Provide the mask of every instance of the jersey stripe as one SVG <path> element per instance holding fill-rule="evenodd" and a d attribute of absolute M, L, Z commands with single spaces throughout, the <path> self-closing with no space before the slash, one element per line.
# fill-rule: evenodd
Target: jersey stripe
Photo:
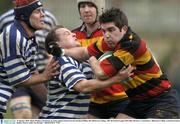
<path fill-rule="evenodd" d="M 48 118 L 55 119 L 77 119 L 84 118 L 87 113 L 90 99 L 89 100 L 90 96 L 87 94 L 83 94 L 74 90 L 73 87 L 79 80 L 83 80 L 86 79 L 86 75 L 90 76 L 90 74 L 92 79 L 92 72 L 89 65 L 86 63 L 87 64 L 82 64 L 69 57 L 64 56 L 59 58 L 58 59 L 61 66 L 60 73 L 60 75 L 56 78 L 49 82 L 48 87 L 48 92 L 49 90 L 48 96 L 48 100 L 45 107 L 43 107 L 43 109 L 41 113 L 39 118 L 50 119 Z"/>
<path fill-rule="evenodd" d="M 101 29 L 99 28 L 93 32 L 89 35 L 87 34 L 86 29 L 84 23 L 83 25 L 73 30 L 73 31 L 76 35 L 77 38 L 80 42 L 82 46 L 86 46 L 93 45 L 93 47 L 88 47 L 88 49 L 91 49 L 93 51 L 91 55 L 91 52 L 90 55 L 95 56 L 97 58 L 99 58 L 103 53 L 103 51 L 107 51 L 107 45 L 105 44 L 103 44 L 103 33 Z M 127 96 L 123 89 L 121 85 L 113 85 L 109 87 L 101 90 L 101 91 L 96 92 L 92 94 L 91 101 L 95 103 L 101 104 L 110 102 L 116 100 L 122 99 L 127 97 Z M 102 46 L 98 44 L 101 44 L 102 42 L 103 46 Z M 109 62 L 105 64 L 109 64 L 111 62 Z M 112 71 L 109 74 L 108 71 L 106 71 L 109 75 Z"/>
<path fill-rule="evenodd" d="M 128 96 L 133 99 L 145 99 L 154 95 L 156 95 L 170 88 L 172 84 L 165 78 L 166 79 L 161 78 L 164 77 L 163 73 L 162 73 L 160 68 L 157 63 L 150 50 L 146 45 L 145 41 L 140 39 L 138 35 L 133 32 L 129 27 L 127 34 L 126 34 L 116 47 L 114 52 L 112 56 L 100 62 L 101 67 L 104 71 L 107 76 L 111 76 L 120 70 L 125 64 L 126 66 L 130 64 L 135 67 L 136 67 L 136 70 L 134 70 L 134 75 L 127 79 L 121 82 Z M 106 51 L 112 51 L 110 47 L 109 50 L 108 49 L 108 47 L 105 42 L 98 42 L 100 43 L 95 43 L 89 46 L 88 49 L 90 55 L 101 54 L 102 52 L 105 53 Z M 131 39 L 128 37 L 132 36 Z M 103 51 L 100 49 L 103 48 Z M 99 45 L 101 46 L 96 46 Z"/>

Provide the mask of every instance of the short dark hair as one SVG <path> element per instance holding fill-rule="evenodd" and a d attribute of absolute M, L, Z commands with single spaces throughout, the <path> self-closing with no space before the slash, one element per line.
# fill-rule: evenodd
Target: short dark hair
<path fill-rule="evenodd" d="M 120 29 L 124 26 L 128 26 L 128 21 L 127 17 L 124 12 L 117 8 L 112 8 L 108 10 L 106 10 L 101 16 L 100 14 L 99 21 L 101 24 L 104 23 L 114 22 L 115 25 Z"/>
<path fill-rule="evenodd" d="M 58 43 L 60 39 L 59 40 L 56 34 L 56 30 L 60 28 L 65 28 L 61 25 L 58 25 L 50 31 L 46 37 L 45 42 L 45 47 L 48 53 L 51 54 L 52 54 L 52 50 L 51 52 L 52 49 L 56 49 L 57 46 L 58 47 L 57 41 Z M 53 47 L 56 47 L 54 48 L 50 48 L 53 44 Z"/>

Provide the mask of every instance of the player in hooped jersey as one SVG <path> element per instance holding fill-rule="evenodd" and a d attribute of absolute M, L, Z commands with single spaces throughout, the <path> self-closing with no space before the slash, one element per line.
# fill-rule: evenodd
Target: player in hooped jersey
<path fill-rule="evenodd" d="M 16 0 L 16 5 L 14 9 L 15 13 L 15 20 L 13 24 L 6 27 L 3 31 L 0 36 L 0 92 L 0 115 L 2 119 L 3 117 L 3 113 L 7 112 L 6 111 L 6 106 L 7 102 L 11 96 L 15 88 L 25 85 L 26 86 L 33 85 L 45 82 L 49 80 L 53 77 L 58 74 L 57 68 L 59 67 L 58 63 L 54 60 L 51 60 L 48 64 L 45 69 L 42 73 L 38 73 L 36 69 L 35 62 L 35 56 L 38 50 L 37 42 L 35 41 L 34 34 L 35 31 L 44 28 L 44 14 L 41 2 L 38 0 Z"/>
<path fill-rule="evenodd" d="M 14 93 L 13 94 L 10 101 L 10 108 L 12 112 L 15 119 L 33 118 L 37 118 L 38 115 L 43 106 L 45 105 L 46 97 L 47 90 L 43 83 L 38 85 L 40 86 L 37 85 L 30 88 L 31 87 L 23 87 L 16 89 L 16 92 Z M 40 30 L 37 30 L 35 33 L 35 37 L 36 41 L 38 44 L 38 52 L 35 57 L 36 66 L 38 71 L 41 72 L 43 71 L 48 61 L 48 56 L 45 49 L 45 38 L 47 34 L 51 29 L 57 25 L 57 21 L 53 14 L 51 13 L 46 9 L 44 9 L 44 15 L 45 13 L 44 22 L 45 24 L 44 29 Z M 5 27 L 6 27 L 14 22 L 15 15 L 14 14 L 14 9 L 11 9 L 1 15 L 0 18 L 0 32 L 2 32 Z M 15 6 L 15 0 L 12 0 L 12 2 Z"/>

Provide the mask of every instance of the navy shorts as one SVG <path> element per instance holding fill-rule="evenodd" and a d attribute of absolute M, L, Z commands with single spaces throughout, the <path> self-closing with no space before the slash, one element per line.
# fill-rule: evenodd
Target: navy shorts
<path fill-rule="evenodd" d="M 45 106 L 46 101 L 44 100 L 40 97 L 29 87 L 20 87 L 18 88 L 17 88 L 15 92 L 13 94 L 11 98 L 11 99 L 23 96 L 30 96 L 31 97 L 31 101 L 33 105 L 40 109 L 42 109 L 43 106 Z"/>
<path fill-rule="evenodd" d="M 128 98 L 124 98 L 126 99 L 117 100 L 102 104 L 98 104 L 96 103 L 90 102 L 89 107 L 88 114 L 90 114 L 99 118 L 103 119 L 107 119 L 112 117 L 116 117 L 118 113 L 122 112 L 128 104 L 129 102 Z"/>
<path fill-rule="evenodd" d="M 130 102 L 126 108 L 123 113 L 135 118 L 142 119 L 150 118 L 161 119 L 179 119 L 180 117 L 180 103 L 178 98 L 177 93 L 175 89 L 170 89 L 163 92 L 163 93 L 155 97 L 145 100 L 141 101 L 133 100 L 131 101 L 130 99 Z"/>

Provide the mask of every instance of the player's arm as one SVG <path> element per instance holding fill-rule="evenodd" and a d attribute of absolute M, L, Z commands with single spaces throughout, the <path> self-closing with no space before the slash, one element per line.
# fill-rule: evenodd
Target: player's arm
<path fill-rule="evenodd" d="M 44 71 L 43 72 L 38 74 L 39 73 L 34 74 L 28 79 L 24 81 L 24 82 L 17 86 L 23 85 L 24 86 L 26 86 L 33 85 L 43 83 L 51 79 L 55 76 L 59 74 L 58 67 L 59 69 L 59 66 L 58 61 L 57 61 L 53 59 L 52 59 L 49 64 L 48 63 Z"/>
<path fill-rule="evenodd" d="M 82 62 L 88 59 L 89 59 L 90 56 L 88 52 L 87 47 L 76 47 L 72 48 L 64 49 L 60 47 L 59 46 L 57 43 L 53 42 L 51 43 L 50 43 L 48 47 L 47 52 L 52 55 L 58 57 L 65 55 L 69 56 L 77 60 Z"/>
<path fill-rule="evenodd" d="M 93 55 L 91 58 L 90 56 L 89 62 L 91 66 L 91 68 L 96 78 L 102 80 L 109 78 L 108 77 L 104 72 L 101 67 L 100 68 L 99 62 Z"/>
<path fill-rule="evenodd" d="M 129 67 L 125 69 L 121 69 L 116 75 L 110 78 L 109 78 L 106 80 L 93 79 L 89 80 L 81 80 L 76 83 L 73 88 L 77 91 L 81 92 L 82 93 L 90 93 L 95 92 L 99 90 L 110 86 L 114 84 L 119 83 L 126 78 L 132 75 L 133 74 L 132 71 L 134 68 L 130 66 Z"/>
<path fill-rule="evenodd" d="M 90 55 L 88 53 L 87 47 L 74 47 L 76 48 L 64 49 L 64 54 L 73 58 L 79 61 L 84 61 L 88 59 L 89 59 Z"/>

